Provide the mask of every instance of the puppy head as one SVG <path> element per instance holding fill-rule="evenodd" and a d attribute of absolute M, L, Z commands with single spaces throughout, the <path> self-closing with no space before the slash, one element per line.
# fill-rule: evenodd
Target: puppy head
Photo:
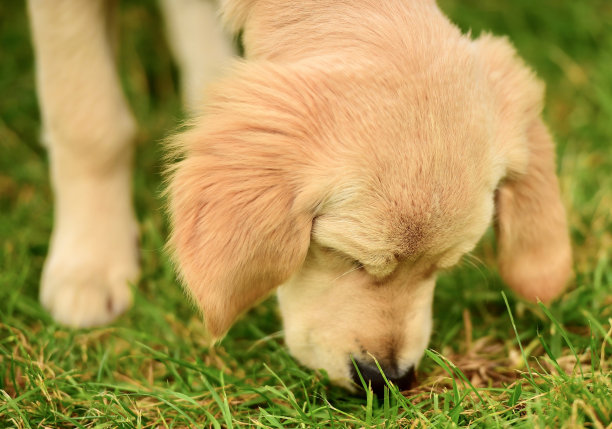
<path fill-rule="evenodd" d="M 397 380 L 416 366 L 428 342 L 431 329 L 431 310 L 436 271 L 450 267 L 477 244 L 493 217 L 495 191 L 512 166 L 522 170 L 529 148 L 515 148 L 499 135 L 505 121 L 501 99 L 479 50 L 463 39 L 444 54 L 440 53 L 422 73 L 392 61 L 384 65 L 362 62 L 344 66 L 335 59 L 317 58 L 313 67 L 310 62 L 286 64 L 248 63 L 213 91 L 207 111 L 193 128 L 174 139 L 184 158 L 173 169 L 169 188 L 172 229 L 171 245 L 182 279 L 203 311 L 209 332 L 216 338 L 223 335 L 237 316 L 278 286 L 287 343 L 293 355 L 308 367 L 325 369 L 332 380 L 351 389 L 352 358 L 362 367 L 373 367 L 375 360 Z"/>
<path fill-rule="evenodd" d="M 437 270 L 453 267 L 466 252 L 472 250 L 490 223 L 494 210 L 494 194 L 499 172 L 495 167 L 496 158 L 490 148 L 491 133 L 486 122 L 470 121 L 474 112 L 447 110 L 448 99 L 439 104 L 402 111 L 403 123 L 400 130 L 390 128 L 396 117 L 375 132 L 376 140 L 363 146 L 363 152 L 342 159 L 344 166 L 334 181 L 334 190 L 320 205 L 313 223 L 310 248 L 303 265 L 279 290 L 278 295 L 284 323 L 286 340 L 293 355 L 306 365 L 315 368 L 324 368 L 333 380 L 349 388 L 356 379 L 351 358 L 355 360 L 361 371 L 376 371 L 375 359 L 391 380 L 400 380 L 417 365 L 428 343 L 432 325 L 432 302 Z M 416 94 L 425 86 L 429 89 L 415 99 L 441 96 L 430 83 L 409 88 L 409 93 Z M 458 87 L 454 96 L 480 99 L 478 92 L 470 89 L 461 95 Z M 428 120 L 433 117 L 444 118 L 441 122 Z M 369 123 L 383 123 L 372 118 Z M 474 150 L 477 145 L 485 150 Z"/>
<path fill-rule="evenodd" d="M 375 359 L 391 380 L 399 380 L 416 367 L 428 343 L 432 325 L 432 302 L 437 270 L 453 266 L 463 254 L 471 250 L 485 231 L 493 213 L 493 189 L 480 188 L 472 177 L 457 177 L 457 183 L 435 182 L 445 174 L 441 170 L 426 179 L 419 172 L 409 175 L 409 165 L 402 165 L 403 176 L 398 176 L 391 159 L 386 159 L 387 169 L 375 169 L 377 177 L 367 177 L 368 171 L 348 182 L 361 184 L 340 191 L 323 204 L 313 224 L 310 249 L 300 270 L 279 289 L 278 295 L 284 322 L 286 341 L 293 355 L 306 365 L 315 368 L 324 368 L 333 380 L 349 388 L 356 379 L 351 358 L 355 360 L 362 371 L 376 371 Z"/>

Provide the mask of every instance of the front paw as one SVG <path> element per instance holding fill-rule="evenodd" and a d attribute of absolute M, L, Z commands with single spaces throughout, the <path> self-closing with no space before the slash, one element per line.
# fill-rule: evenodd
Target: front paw
<path fill-rule="evenodd" d="M 41 282 L 40 301 L 58 323 L 72 327 L 83 328 L 103 325 L 112 321 L 127 310 L 132 304 L 132 293 L 129 285 L 137 282 L 139 275 L 139 264 L 135 234 L 131 233 L 120 239 L 113 239 L 111 233 L 105 241 L 102 235 L 93 240 L 82 240 L 76 244 L 74 240 L 65 240 L 72 245 L 67 245 L 61 240 L 54 240 L 48 257 L 44 267 Z"/>
<path fill-rule="evenodd" d="M 132 302 L 132 295 L 129 283 L 137 278 L 136 274 L 113 277 L 106 270 L 100 267 L 92 267 L 82 266 L 68 271 L 63 270 L 46 272 L 42 280 L 40 297 L 43 305 L 51 314 L 56 321 L 64 325 L 77 328 L 84 328 L 103 325 L 111 322 L 130 307 Z"/>

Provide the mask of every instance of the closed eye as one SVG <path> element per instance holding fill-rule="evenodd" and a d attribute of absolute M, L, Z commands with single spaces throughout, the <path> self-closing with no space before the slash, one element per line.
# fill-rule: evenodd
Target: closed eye
<path fill-rule="evenodd" d="M 335 281 L 341 278 L 346 275 L 351 273 L 355 271 L 363 269 L 363 265 L 362 266 L 361 264 L 357 266 L 357 265 L 341 274 L 341 275 L 337 277 L 332 281 Z"/>
<path fill-rule="evenodd" d="M 442 254 L 438 261 L 437 266 L 442 269 L 446 269 L 450 268 L 458 263 L 464 255 L 472 251 L 476 247 L 477 240 L 472 241 L 466 241 L 452 247 L 448 250 Z"/>
<path fill-rule="evenodd" d="M 446 269 L 450 268 L 458 263 L 461 258 L 463 254 L 460 252 L 449 252 L 439 259 L 438 263 L 436 264 L 438 268 L 442 269 Z"/>
<path fill-rule="evenodd" d="M 364 267 L 367 272 L 378 279 L 382 279 L 388 276 L 393 273 L 399 263 L 395 256 L 391 255 L 380 255 L 370 259 L 366 262 L 364 262 Z"/>
<path fill-rule="evenodd" d="M 323 253 L 327 256 L 338 258 L 352 265 L 358 269 L 364 268 L 364 264 L 360 262 L 360 261 L 341 251 L 327 246 L 322 246 L 321 249 Z"/>

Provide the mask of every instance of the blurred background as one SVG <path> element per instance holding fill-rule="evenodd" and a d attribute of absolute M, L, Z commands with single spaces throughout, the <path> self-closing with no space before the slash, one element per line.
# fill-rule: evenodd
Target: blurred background
<path fill-rule="evenodd" d="M 180 390 L 189 394 L 205 388 L 200 381 L 190 379 L 189 363 L 219 369 L 249 385 L 280 384 L 264 368 L 265 361 L 292 381 L 326 396 L 326 389 L 291 361 L 284 350 L 274 298 L 254 310 L 233 329 L 215 353 L 203 357 L 200 318 L 185 299 L 162 248 L 167 233 L 161 189 L 162 152 L 160 142 L 184 118 L 178 93 L 180 76 L 170 56 L 156 2 L 121 1 L 119 66 L 122 83 L 139 125 L 134 182 L 136 211 L 141 222 L 143 274 L 137 289 L 134 308 L 111 328 L 75 333 L 55 325 L 37 302 L 38 282 L 52 224 L 52 196 L 49 185 L 47 155 L 39 142 L 40 120 L 36 99 L 33 56 L 24 1 L 0 2 L 0 387 L 14 397 L 20 392 L 37 391 L 37 375 L 56 381 L 51 390 L 59 392 L 57 400 L 70 410 L 86 406 L 93 393 L 73 387 L 66 374 L 80 382 L 118 383 Z M 588 347 L 592 331 L 601 337 L 612 311 L 612 61 L 612 2 L 608 0 L 486 0 L 439 0 L 440 6 L 457 25 L 476 36 L 484 30 L 509 37 L 525 60 L 547 84 L 545 117 L 557 141 L 558 167 L 564 202 L 568 210 L 574 249 L 576 278 L 567 295 L 551 309 L 577 346 Z M 494 265 L 494 238 L 489 233 L 470 261 L 439 280 L 435 306 L 436 319 L 432 347 L 449 354 L 465 352 L 466 308 L 473 338 L 495 337 L 501 345 L 490 359 L 505 358 L 517 347 L 499 290 L 504 290 Z M 526 343 L 536 343 L 532 353 L 544 353 L 536 339 L 540 331 L 547 336 L 553 354 L 560 357 L 571 352 L 539 308 L 509 298 L 519 318 L 518 329 Z M 174 370 L 157 368 L 155 352 L 185 364 Z M 44 407 L 27 401 L 22 404 L 32 416 L 45 416 Z M 425 360 L 422 372 L 436 374 L 433 364 Z M 331 389 L 329 395 L 349 401 L 342 392 Z M 22 378 L 1 374 L 15 374 L 15 367 Z M 243 398 L 239 387 L 234 397 Z"/>

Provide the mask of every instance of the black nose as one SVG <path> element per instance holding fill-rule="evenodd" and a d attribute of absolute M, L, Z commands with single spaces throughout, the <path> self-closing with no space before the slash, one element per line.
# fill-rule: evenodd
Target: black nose
<path fill-rule="evenodd" d="M 387 385 L 376 363 L 364 363 L 355 359 L 355 366 L 351 361 L 352 371 L 352 376 L 353 380 L 357 385 L 362 386 L 363 384 L 359 376 L 359 372 L 367 385 L 369 384 L 376 395 L 382 397 L 384 393 L 384 387 Z M 392 383 L 398 387 L 400 391 L 409 389 L 415 381 L 415 374 L 414 367 L 411 367 L 407 370 L 401 373 L 397 370 L 391 369 L 386 369 L 381 366 L 388 381 Z"/>

